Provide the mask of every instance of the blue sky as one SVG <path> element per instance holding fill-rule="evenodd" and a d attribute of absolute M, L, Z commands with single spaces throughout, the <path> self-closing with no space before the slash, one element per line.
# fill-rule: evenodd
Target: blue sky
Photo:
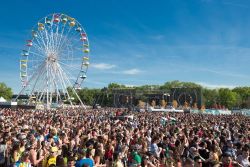
<path fill-rule="evenodd" d="M 17 92 L 21 89 L 21 84 L 19 78 L 19 63 L 20 53 L 30 33 L 31 29 L 37 22 L 40 19 L 51 13 L 59 12 L 64 13 L 76 18 L 84 27 L 88 35 L 91 46 L 90 65 L 87 79 L 83 86 L 92 87 L 102 87 L 111 82 L 116 82 L 128 85 L 159 84 L 172 80 L 191 81 L 201 84 L 208 87 L 219 87 L 248 86 L 250 85 L 249 65 L 250 61 L 250 0 L 122 0 L 62 0 L 58 1 L 46 0 L 9 0 L 7 1 L 2 1 L 0 7 L 0 17 L 1 21 L 0 32 L 0 81 L 6 83 Z"/>

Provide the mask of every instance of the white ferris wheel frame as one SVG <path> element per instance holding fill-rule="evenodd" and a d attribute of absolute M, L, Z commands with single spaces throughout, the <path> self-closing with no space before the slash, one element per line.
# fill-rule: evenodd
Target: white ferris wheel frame
<path fill-rule="evenodd" d="M 74 94 L 84 108 L 86 108 L 76 91 L 76 89 L 80 89 L 82 83 L 86 77 L 89 65 L 89 43 L 87 35 L 85 31 L 79 22 L 73 18 L 67 15 L 58 13 L 53 13 L 39 20 L 38 25 L 32 28 L 32 39 L 27 41 L 26 46 L 21 55 L 20 66 L 20 76 L 23 87 L 16 99 L 24 92 L 27 91 L 31 100 L 35 95 L 35 101 L 44 104 L 46 108 L 50 108 L 53 100 L 57 103 L 67 100 L 72 106 L 72 98 L 67 88 L 71 88 L 72 94 Z M 72 78 L 75 81 L 72 83 Z M 83 54 L 81 55 L 74 55 L 76 54 Z M 63 94 L 64 99 L 61 98 Z"/>

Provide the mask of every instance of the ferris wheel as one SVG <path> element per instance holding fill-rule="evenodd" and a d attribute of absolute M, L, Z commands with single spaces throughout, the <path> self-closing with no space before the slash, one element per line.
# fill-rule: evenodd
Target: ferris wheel
<path fill-rule="evenodd" d="M 44 104 L 48 109 L 53 102 L 59 104 L 66 101 L 67 101 L 72 105 L 73 95 L 77 98 L 84 107 L 83 104 L 77 93 L 77 89 L 81 89 L 81 83 L 85 80 L 89 65 L 89 44 L 87 35 L 81 24 L 76 19 L 64 14 L 58 13 L 53 13 L 39 20 L 37 24 L 32 29 L 30 39 L 26 40 L 25 48 L 22 51 L 20 61 L 20 77 L 23 88 L 19 94 L 26 92 L 33 101 Z"/>

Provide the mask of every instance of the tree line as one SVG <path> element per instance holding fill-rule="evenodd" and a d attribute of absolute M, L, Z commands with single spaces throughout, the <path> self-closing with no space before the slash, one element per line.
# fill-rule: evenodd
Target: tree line
<path fill-rule="evenodd" d="M 204 87 L 201 85 L 191 82 L 183 82 L 176 80 L 174 81 L 167 82 L 162 85 L 150 85 L 134 86 L 135 91 L 138 91 L 146 93 L 151 92 L 149 91 L 159 90 L 163 92 L 170 93 L 172 88 L 179 88 L 183 87 L 188 88 L 200 88 L 202 93 L 202 103 L 205 108 L 227 108 L 231 109 L 250 108 L 250 87 L 236 87 L 232 89 L 227 88 L 223 88 L 211 89 Z M 100 89 L 93 89 L 85 88 L 79 91 L 79 95 L 82 100 L 88 105 L 93 105 L 95 101 L 99 98 L 98 102 L 105 106 L 113 106 L 113 98 L 112 89 L 121 89 L 132 88 L 126 86 L 122 84 L 114 83 L 110 83 L 107 87 Z M 139 98 L 144 101 L 146 101 L 145 97 L 142 93 Z"/>
<path fill-rule="evenodd" d="M 237 108 L 250 108 L 250 87 L 236 87 L 232 89 L 226 88 L 209 89 L 198 84 L 191 82 L 183 82 L 176 80 L 167 82 L 162 85 L 147 85 L 137 86 L 131 87 L 137 91 L 143 92 L 142 93 L 140 96 L 140 100 L 146 100 L 143 94 L 155 90 L 159 90 L 163 92 L 170 93 L 171 89 L 176 87 L 181 88 L 181 87 L 190 88 L 200 88 L 202 93 L 202 102 L 205 108 L 219 108 L 223 106 L 230 109 Z M 82 100 L 86 105 L 92 105 L 95 103 L 101 103 L 102 106 L 113 106 L 113 94 L 112 89 L 122 89 L 131 88 L 126 86 L 122 84 L 115 83 L 111 83 L 106 86 L 108 87 L 100 88 L 86 88 L 78 90 L 78 94 Z M 13 94 L 12 89 L 8 87 L 3 81 L 0 85 L 0 97 L 10 100 Z M 75 103 L 78 103 L 76 99 L 75 97 Z"/>

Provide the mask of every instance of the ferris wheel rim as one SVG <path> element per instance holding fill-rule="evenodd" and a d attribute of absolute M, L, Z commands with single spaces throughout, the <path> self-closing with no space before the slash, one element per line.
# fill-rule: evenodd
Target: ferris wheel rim
<path fill-rule="evenodd" d="M 55 101 L 57 103 L 67 101 L 72 105 L 72 100 L 73 94 L 78 99 L 81 105 L 85 108 L 83 103 L 75 89 L 81 87 L 82 82 L 86 79 L 86 75 L 89 67 L 89 41 L 87 33 L 80 22 L 74 18 L 62 13 L 52 13 L 38 20 L 37 24 L 34 25 L 31 30 L 31 34 L 26 41 L 26 44 L 23 49 L 21 55 L 19 67 L 20 73 L 20 77 L 23 88 L 18 96 L 25 90 L 29 91 L 30 101 L 34 100 L 39 104 L 43 102 L 48 108 Z M 71 94 L 68 88 L 71 88 Z M 68 69 L 65 65 L 69 66 Z"/>
<path fill-rule="evenodd" d="M 51 17 L 51 22 L 54 22 L 55 16 L 56 15 L 60 17 L 61 20 L 63 15 L 64 16 L 68 18 L 72 18 L 76 24 L 79 29 L 79 27 L 81 28 L 80 33 L 84 32 L 83 33 L 85 34 L 86 40 L 81 42 L 84 46 L 86 43 L 89 49 L 89 41 L 88 36 L 85 30 L 80 22 L 74 18 L 73 18 L 68 15 L 61 13 L 52 13 L 40 19 L 37 23 L 37 24 L 42 23 L 46 26 L 43 26 L 47 28 L 45 21 L 47 18 Z M 29 81 L 29 77 L 31 77 L 28 72 L 29 69 L 28 64 L 27 66 L 30 57 L 29 54 L 29 53 L 33 53 L 31 51 L 31 47 L 27 47 L 26 45 L 25 49 L 28 54 L 28 56 L 26 56 L 26 59 L 21 56 L 22 58 L 22 60 L 26 60 L 27 63 L 26 62 L 26 67 L 22 69 L 22 65 L 24 66 L 25 64 L 22 64 L 21 61 L 20 59 L 20 76 L 22 84 L 24 83 L 23 87 L 24 86 L 27 86 Z M 84 56 L 81 56 L 82 60 L 81 61 L 81 66 L 79 70 L 80 71 L 76 79 L 75 83 L 77 83 L 79 84 L 80 74 L 81 71 L 84 71 L 85 75 L 88 71 L 88 67 L 90 66 L 84 66 L 83 62 L 84 62 L 83 58 L 86 56 L 89 60 L 89 54 L 84 54 Z M 32 31 L 39 32 L 38 30 L 34 30 L 39 27 L 37 26 L 39 25 L 35 25 L 32 27 Z M 37 38 L 33 36 L 30 41 L 35 41 L 33 40 Z M 58 28 L 58 25 L 63 21 L 60 21 L 56 23 Z M 65 28 L 66 25 L 69 26 L 67 22 L 65 23 L 63 23 Z M 26 73 L 26 77 L 24 77 L 23 78 L 22 73 Z M 71 26 L 69 30 L 72 29 L 75 29 L 72 27 L 77 27 L 75 26 Z M 80 84 L 84 81 L 82 79 Z M 26 70 L 24 71 L 23 69 L 24 69 Z M 52 28 L 52 25 L 51 26 Z M 42 56 L 41 57 L 42 59 Z"/>

